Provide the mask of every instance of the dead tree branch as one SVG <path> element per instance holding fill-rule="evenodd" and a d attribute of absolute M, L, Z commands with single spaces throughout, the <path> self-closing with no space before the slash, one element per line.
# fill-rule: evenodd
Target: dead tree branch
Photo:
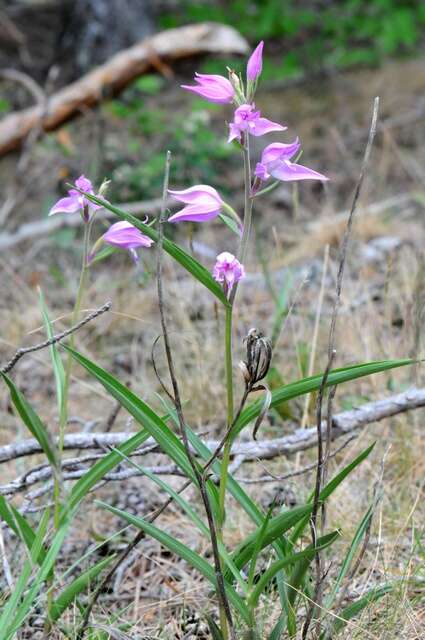
<path fill-rule="evenodd" d="M 111 302 L 107 302 L 101 307 L 96 310 L 68 329 L 60 333 L 55 335 L 51 338 L 32 346 L 18 349 L 12 358 L 4 366 L 0 368 L 0 374 L 6 374 L 13 368 L 22 357 L 30 353 L 41 350 L 59 342 L 66 337 L 74 333 L 97 317 L 110 310 L 111 306 Z"/>
<path fill-rule="evenodd" d="M 420 408 L 425 407 L 425 388 L 413 388 L 407 391 L 377 401 L 366 403 L 353 409 L 334 415 L 332 419 L 332 440 L 342 437 L 370 424 L 391 417 Z M 283 455 L 291 455 L 299 451 L 306 450 L 317 445 L 317 427 L 308 427 L 297 429 L 291 434 L 281 438 L 251 442 L 245 442 L 235 441 L 232 448 L 232 457 L 243 456 L 246 461 L 261 459 L 270 459 Z M 133 436 L 134 432 L 93 433 L 84 433 L 66 434 L 64 440 L 64 449 L 68 450 L 89 449 L 96 450 L 111 446 L 116 447 Z M 27 439 L 18 443 L 6 445 L 0 448 L 0 463 L 7 462 L 22 457 L 43 453 L 39 443 L 34 439 Z M 148 439 L 143 448 L 138 453 L 147 453 L 157 450 L 157 446 L 153 439 Z M 213 452 L 220 443 L 216 440 L 208 440 L 204 443 Z M 326 420 L 322 422 L 323 434 L 326 429 Z"/>
<path fill-rule="evenodd" d="M 245 54 L 248 49 L 247 41 L 233 28 L 226 25 L 211 23 L 195 24 L 161 32 L 115 55 L 103 65 L 96 68 L 78 80 L 52 95 L 49 101 L 47 114 L 42 106 L 38 105 L 8 115 L 0 121 L 0 156 L 20 146 L 32 129 L 40 126 L 46 131 L 52 131 L 72 117 L 97 104 L 105 97 L 116 95 L 134 79 L 152 67 L 157 67 L 160 60 L 173 60 L 211 52 Z"/>

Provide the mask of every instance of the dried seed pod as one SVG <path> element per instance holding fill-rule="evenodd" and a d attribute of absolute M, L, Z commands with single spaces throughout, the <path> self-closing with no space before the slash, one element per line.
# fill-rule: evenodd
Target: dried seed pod
<path fill-rule="evenodd" d="M 255 385 L 266 376 L 270 366 L 272 355 L 272 348 L 270 340 L 264 337 L 263 334 L 253 327 L 248 333 L 246 339 L 247 359 L 244 363 L 244 376 L 247 386 L 251 391 Z"/>

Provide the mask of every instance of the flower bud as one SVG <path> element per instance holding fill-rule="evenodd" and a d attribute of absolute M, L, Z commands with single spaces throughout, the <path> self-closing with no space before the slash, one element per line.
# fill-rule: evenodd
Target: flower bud
<path fill-rule="evenodd" d="M 244 374 L 246 385 L 252 390 L 253 386 L 263 379 L 267 374 L 270 366 L 272 355 L 272 348 L 270 340 L 264 337 L 263 334 L 253 327 L 248 333 L 246 339 L 246 347 L 247 359 L 243 364 L 245 365 Z"/>

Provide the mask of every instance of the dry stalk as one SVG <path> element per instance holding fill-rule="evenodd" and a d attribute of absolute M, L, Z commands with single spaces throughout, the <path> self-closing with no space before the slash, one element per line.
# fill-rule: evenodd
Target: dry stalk
<path fill-rule="evenodd" d="M 317 533 L 317 517 L 319 508 L 320 494 L 323 481 L 327 474 L 327 466 L 329 458 L 330 444 L 332 436 L 332 405 L 335 392 L 335 388 L 330 390 L 328 400 L 325 448 L 323 452 L 322 431 L 322 406 L 327 378 L 335 356 L 335 331 L 341 299 L 342 286 L 347 254 L 347 249 L 359 198 L 362 188 L 377 128 L 379 105 L 379 97 L 374 99 L 372 118 L 369 133 L 359 177 L 356 185 L 340 251 L 338 270 L 336 284 L 336 294 L 332 314 L 328 342 L 328 360 L 318 396 L 317 409 L 317 433 L 318 447 L 316 479 L 311 520 L 311 527 L 313 544 L 316 545 Z M 313 601 L 308 608 L 304 625 L 302 631 L 302 640 L 305 640 L 316 608 L 321 609 L 322 592 L 324 585 L 324 579 L 322 573 L 320 552 L 315 555 L 316 575 Z M 320 634 L 320 615 L 315 630 L 317 638 Z M 323 506 L 322 513 L 322 523 L 325 519 L 325 511 Z"/>
<path fill-rule="evenodd" d="M 73 326 L 62 332 L 53 336 L 52 338 L 36 344 L 32 346 L 18 349 L 12 358 L 4 366 L 0 368 L 0 374 L 7 374 L 17 363 L 24 355 L 41 350 L 57 343 L 64 339 L 66 337 L 74 333 L 84 326 L 104 313 L 110 310 L 111 306 L 111 302 L 107 302 L 101 307 L 100 307 Z"/>

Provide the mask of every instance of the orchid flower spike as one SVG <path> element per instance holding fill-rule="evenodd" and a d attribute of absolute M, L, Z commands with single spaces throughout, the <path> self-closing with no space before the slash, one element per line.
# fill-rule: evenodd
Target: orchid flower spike
<path fill-rule="evenodd" d="M 243 278 L 245 277 L 245 271 L 244 267 L 237 259 L 234 255 L 228 252 L 222 252 L 217 256 L 215 265 L 213 269 L 213 278 L 218 282 L 222 284 L 225 293 L 228 298 L 234 285 Z"/>
<path fill-rule="evenodd" d="M 60 213 L 76 213 L 80 212 L 85 222 L 89 221 L 90 211 L 95 211 L 103 207 L 88 200 L 85 196 L 75 189 L 69 189 L 67 197 L 62 198 L 56 202 L 50 210 L 48 216 Z M 92 182 L 83 175 L 82 175 L 74 182 L 77 188 L 91 195 L 95 195 Z"/>
<path fill-rule="evenodd" d="M 252 82 L 256 82 L 262 71 L 262 56 L 264 43 L 265 42 L 261 41 L 256 48 L 250 57 L 247 64 L 247 69 L 246 73 L 248 81 Z"/>
<path fill-rule="evenodd" d="M 195 73 L 194 81 L 198 84 L 196 85 L 181 85 L 184 89 L 192 92 L 202 97 L 211 102 L 224 104 L 232 102 L 235 96 L 235 90 L 230 81 L 221 75 L 212 75 Z"/>
<path fill-rule="evenodd" d="M 140 230 L 130 223 L 126 221 L 120 221 L 111 225 L 111 226 L 105 234 L 100 238 L 98 242 L 104 242 L 114 247 L 125 249 L 129 251 L 135 263 L 138 263 L 138 255 L 136 249 L 140 247 L 150 247 L 154 242 L 148 237 L 140 232 Z M 93 256 L 96 249 L 95 248 L 91 255 Z"/>
<path fill-rule="evenodd" d="M 228 143 L 235 139 L 240 141 L 242 133 L 248 133 L 254 136 L 260 136 L 273 131 L 283 131 L 287 129 L 287 127 L 271 121 L 261 116 L 261 113 L 258 109 L 256 112 L 254 104 L 243 104 L 236 109 L 234 113 L 234 120 L 229 126 L 229 132 Z"/>
<path fill-rule="evenodd" d="M 172 223 L 184 221 L 203 222 L 217 217 L 220 213 L 224 204 L 223 200 L 218 193 L 213 187 L 206 185 L 197 185 L 187 189 L 179 191 L 169 190 L 169 193 L 176 199 L 186 204 L 185 207 L 170 217 L 167 221 Z"/>
<path fill-rule="evenodd" d="M 299 153 L 301 146 L 297 139 L 292 143 L 288 144 L 278 143 L 273 143 L 269 145 L 263 150 L 260 163 L 258 163 L 255 170 L 255 174 L 260 180 L 265 181 L 272 177 L 278 180 L 285 181 L 294 181 L 310 179 L 328 181 L 327 177 L 317 172 L 302 165 L 292 162 L 291 159 Z"/>

